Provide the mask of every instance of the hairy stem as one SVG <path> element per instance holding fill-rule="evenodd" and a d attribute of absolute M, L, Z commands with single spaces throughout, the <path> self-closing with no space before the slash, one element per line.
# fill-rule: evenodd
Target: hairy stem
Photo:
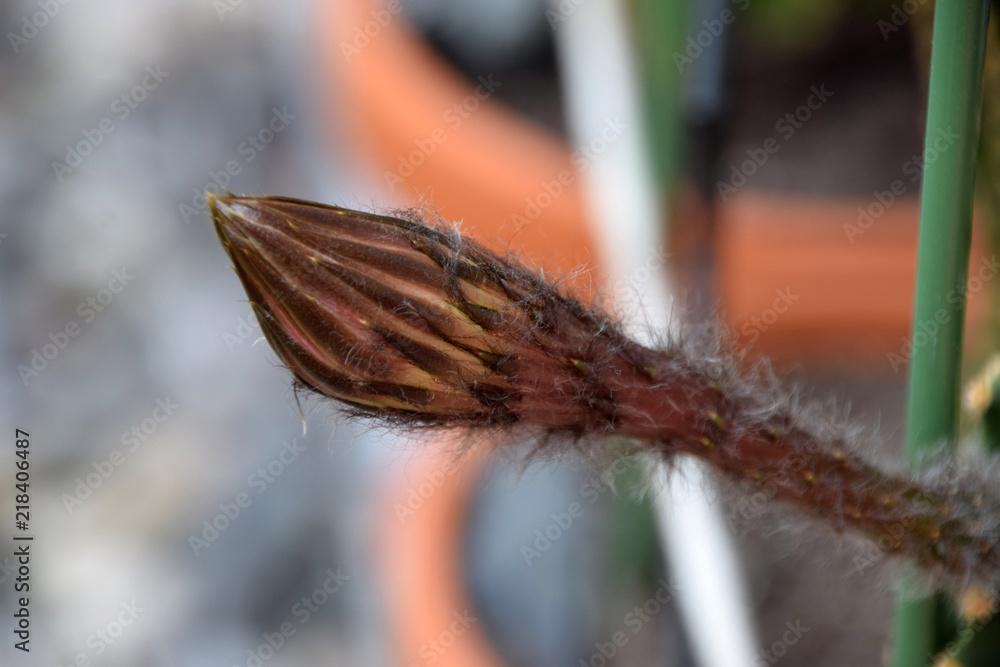
<path fill-rule="evenodd" d="M 741 367 L 738 356 L 712 333 L 677 335 L 660 350 L 644 346 L 627 337 L 610 317 L 559 292 L 551 283 L 514 261 L 497 256 L 445 226 L 426 224 L 414 214 L 404 218 L 380 216 L 286 198 L 211 198 L 214 222 L 272 347 L 302 386 L 347 405 L 355 413 L 403 427 L 425 426 L 501 430 L 535 436 L 553 452 L 560 442 L 599 447 L 609 436 L 629 438 L 667 459 L 679 454 L 694 454 L 733 480 L 756 486 L 776 501 L 790 503 L 835 530 L 866 535 L 882 553 L 906 556 L 942 583 L 958 586 L 975 581 L 993 588 L 1000 584 L 1000 507 L 994 487 L 980 492 L 969 477 L 931 483 L 914 476 L 888 474 L 865 459 L 854 444 L 815 412 L 797 407 L 790 394 Z"/>
<path fill-rule="evenodd" d="M 838 532 L 850 529 L 860 532 L 873 541 L 882 553 L 906 555 L 924 569 L 959 583 L 968 578 L 994 580 L 1000 565 L 997 548 L 1000 532 L 994 517 L 1000 516 L 1000 509 L 995 501 L 978 494 L 941 492 L 928 488 L 912 479 L 885 474 L 846 448 L 820 441 L 804 430 L 794 427 L 786 431 L 766 429 L 721 435 L 719 445 L 710 448 L 693 446 L 688 450 L 732 477 L 748 479 L 775 499 L 792 503 Z"/>

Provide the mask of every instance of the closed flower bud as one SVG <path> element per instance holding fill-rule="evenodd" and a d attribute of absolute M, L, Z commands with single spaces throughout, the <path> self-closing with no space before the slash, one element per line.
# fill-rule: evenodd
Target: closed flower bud
<path fill-rule="evenodd" d="M 708 382 L 664 385 L 664 376 L 678 372 L 669 355 L 642 348 L 621 335 L 611 323 L 560 294 L 533 273 L 497 257 L 449 229 L 429 227 L 414 220 L 381 216 L 282 198 L 212 198 L 212 212 L 219 235 L 256 310 L 268 341 L 291 371 L 307 386 L 360 408 L 423 422 L 489 426 L 521 422 L 580 434 L 613 431 L 640 438 L 664 434 L 651 431 L 650 412 L 675 414 L 679 420 L 692 411 L 685 407 L 695 398 L 680 390 L 706 393 Z"/>

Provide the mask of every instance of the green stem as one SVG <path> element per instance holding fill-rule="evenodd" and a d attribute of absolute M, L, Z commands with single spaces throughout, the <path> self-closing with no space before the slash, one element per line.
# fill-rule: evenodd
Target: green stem
<path fill-rule="evenodd" d="M 680 0 L 636 0 L 634 7 L 636 19 L 635 28 L 639 36 L 638 45 L 642 66 L 647 122 L 646 126 L 650 140 L 656 180 L 661 192 L 669 192 L 677 176 L 681 137 L 681 76 L 672 54 L 683 52 L 688 13 L 688 3 Z"/>
<path fill-rule="evenodd" d="M 965 307 L 964 299 L 955 299 L 967 274 L 971 241 L 972 207 L 981 107 L 983 62 L 990 0 L 938 0 L 935 11 L 925 146 L 926 167 L 923 180 L 912 354 L 910 374 L 906 450 L 909 463 L 916 466 L 930 449 L 956 438 Z M 894 667 L 920 667 L 937 649 L 934 599 L 907 599 L 906 584 L 896 610 Z M 936 324 L 937 332 L 931 339 L 926 331 Z"/>

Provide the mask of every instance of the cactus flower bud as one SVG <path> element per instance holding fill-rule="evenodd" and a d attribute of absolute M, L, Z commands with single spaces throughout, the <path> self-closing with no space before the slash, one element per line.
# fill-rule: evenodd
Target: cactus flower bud
<path fill-rule="evenodd" d="M 301 383 L 362 412 L 403 424 L 522 429 L 545 437 L 563 435 L 578 441 L 612 435 L 631 439 L 666 459 L 682 452 L 700 457 L 729 479 L 796 506 L 839 532 L 847 529 L 868 537 L 881 553 L 908 557 L 943 583 L 962 584 L 975 580 L 992 587 L 1000 583 L 1000 501 L 968 480 L 941 483 L 888 474 L 866 461 L 845 437 L 834 434 L 769 384 L 747 378 L 731 354 L 696 340 L 675 341 L 662 350 L 645 347 L 626 337 L 612 320 L 565 294 L 521 264 L 493 253 L 444 225 L 428 225 L 414 215 L 388 217 L 282 197 L 210 197 L 212 218 L 272 348 Z"/>
<path fill-rule="evenodd" d="M 255 308 L 268 341 L 296 377 L 311 388 L 359 408 L 427 423 L 487 426 L 523 423 L 582 434 L 613 432 L 636 437 L 664 437 L 663 424 L 649 418 L 650 413 L 674 413 L 674 421 L 685 421 L 699 397 L 683 393 L 711 394 L 708 383 L 692 376 L 664 383 L 665 374 L 685 373 L 667 354 L 644 349 L 619 334 L 610 323 L 557 292 L 531 272 L 503 260 L 447 229 L 429 227 L 415 221 L 278 198 L 213 198 L 212 210 L 218 233 Z"/>

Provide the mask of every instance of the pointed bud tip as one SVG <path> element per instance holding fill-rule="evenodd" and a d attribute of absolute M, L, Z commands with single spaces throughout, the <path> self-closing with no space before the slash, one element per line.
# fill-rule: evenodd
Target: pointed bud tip
<path fill-rule="evenodd" d="M 262 199 L 257 197 L 236 196 L 226 191 L 226 195 L 206 192 L 210 215 L 218 235 L 224 246 L 229 247 L 232 242 L 237 241 L 253 243 L 253 226 L 261 221 L 259 213 L 261 208 Z"/>
<path fill-rule="evenodd" d="M 224 225 L 233 223 L 235 215 L 234 205 L 242 198 L 234 196 L 227 192 L 226 196 L 210 192 L 206 192 L 206 199 L 208 203 L 211 218 L 216 225 Z"/>

